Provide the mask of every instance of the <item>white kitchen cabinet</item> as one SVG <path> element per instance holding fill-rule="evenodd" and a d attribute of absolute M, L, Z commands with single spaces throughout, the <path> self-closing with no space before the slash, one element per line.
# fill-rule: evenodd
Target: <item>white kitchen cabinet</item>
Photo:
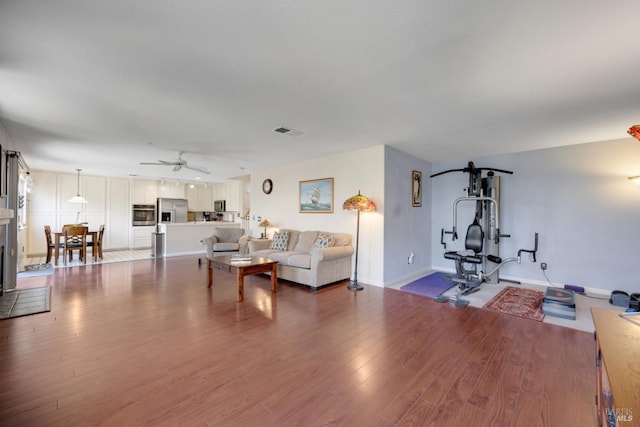
<path fill-rule="evenodd" d="M 65 212 L 80 212 L 84 211 L 85 204 L 68 202 L 72 197 L 79 193 L 82 196 L 86 198 L 85 185 L 85 178 L 80 175 L 79 184 L 77 175 L 60 174 L 58 177 L 58 193 L 57 191 L 58 199 L 58 211 Z"/>
<path fill-rule="evenodd" d="M 185 186 L 185 193 L 188 203 L 188 207 L 189 211 L 198 212 L 209 212 L 214 210 L 213 207 L 212 190 L 210 185 L 199 184 L 194 184 L 192 188 L 189 184 Z"/>
<path fill-rule="evenodd" d="M 212 204 L 213 209 L 213 202 L 217 200 L 226 200 L 226 211 L 231 212 L 239 212 L 241 209 L 241 182 L 236 181 L 219 184 L 213 184 L 211 192 Z"/>
<path fill-rule="evenodd" d="M 161 181 L 157 187 L 157 197 L 162 198 L 170 198 L 185 199 L 185 185 L 177 181 Z"/>
<path fill-rule="evenodd" d="M 128 179 L 120 178 L 109 178 L 108 185 L 107 210 L 110 213 L 118 213 L 131 214 L 131 206 L 129 194 L 129 183 Z"/>
<path fill-rule="evenodd" d="M 241 212 L 241 187 L 242 187 L 240 182 L 230 182 L 226 184 L 226 211 L 233 212 Z"/>
<path fill-rule="evenodd" d="M 33 183 L 33 193 L 27 193 L 28 200 L 28 204 L 27 204 L 29 212 L 55 212 L 57 208 L 57 174 L 51 173 L 31 172 L 30 176 L 32 177 Z"/>
<path fill-rule="evenodd" d="M 109 178 L 108 183 L 107 214 L 105 226 L 105 233 L 103 237 L 103 250 L 129 248 L 130 244 L 130 232 L 132 217 L 131 206 L 129 194 L 129 180 L 121 178 Z"/>
<path fill-rule="evenodd" d="M 132 204 L 151 204 L 155 205 L 158 197 L 158 186 L 156 180 L 133 180 L 133 193 Z"/>
<path fill-rule="evenodd" d="M 151 248 L 151 236 L 155 229 L 155 226 L 137 226 L 135 227 L 131 227 L 131 236 L 132 234 L 131 245 L 132 249 L 140 249 Z"/>
<path fill-rule="evenodd" d="M 84 187 L 85 191 L 80 194 L 89 202 L 84 205 L 84 212 L 89 213 L 104 213 L 106 210 L 106 186 L 107 178 L 103 177 L 87 176 L 81 178 L 81 183 L 84 179 Z"/>
<path fill-rule="evenodd" d="M 224 200 L 225 198 L 225 185 L 223 184 L 213 184 L 212 187 L 212 199 L 213 201 L 220 200 Z"/>
<path fill-rule="evenodd" d="M 188 211 L 199 211 L 199 206 L 198 191 L 196 187 L 191 188 L 188 184 L 185 187 L 185 197 L 187 201 Z"/>
<path fill-rule="evenodd" d="M 212 191 L 209 185 L 203 185 L 198 188 L 198 192 L 199 204 L 203 209 L 204 212 L 210 212 L 214 210 L 213 205 Z"/>

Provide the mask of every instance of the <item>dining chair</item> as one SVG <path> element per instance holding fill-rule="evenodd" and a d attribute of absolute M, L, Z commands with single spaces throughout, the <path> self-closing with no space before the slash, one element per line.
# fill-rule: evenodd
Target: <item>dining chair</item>
<path fill-rule="evenodd" d="M 86 265 L 87 234 L 87 227 L 83 226 L 63 226 L 64 264 L 67 265 L 67 258 L 71 259 L 71 255 L 74 250 L 80 251 L 80 257 Z"/>
<path fill-rule="evenodd" d="M 52 255 L 57 243 L 57 244 L 59 248 L 63 248 L 64 247 L 63 243 L 56 242 L 56 243 L 53 242 L 51 229 L 49 225 L 45 225 L 44 228 L 45 236 L 46 240 L 47 248 L 46 262 L 47 264 L 51 262 Z"/>
<path fill-rule="evenodd" d="M 87 246 L 92 248 L 93 257 L 94 261 L 98 259 L 103 260 L 102 249 L 102 242 L 104 233 L 105 225 L 100 225 L 95 241 L 87 242 Z"/>

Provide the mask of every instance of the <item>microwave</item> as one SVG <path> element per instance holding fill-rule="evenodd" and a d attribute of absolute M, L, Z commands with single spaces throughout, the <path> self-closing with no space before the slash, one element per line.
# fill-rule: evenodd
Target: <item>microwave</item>
<path fill-rule="evenodd" d="M 217 212 L 225 212 L 226 210 L 226 201 L 224 200 L 218 200 L 214 201 L 214 211 Z"/>

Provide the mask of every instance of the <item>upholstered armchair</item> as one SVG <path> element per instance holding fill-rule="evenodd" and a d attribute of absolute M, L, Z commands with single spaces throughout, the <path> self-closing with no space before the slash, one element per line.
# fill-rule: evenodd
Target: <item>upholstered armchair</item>
<path fill-rule="evenodd" d="M 245 230 L 241 228 L 229 227 L 215 227 L 212 235 L 202 239 L 202 241 L 206 247 L 207 257 L 211 257 L 230 252 L 238 252 L 242 254 L 248 253 L 247 247 L 248 237 L 245 233 Z"/>

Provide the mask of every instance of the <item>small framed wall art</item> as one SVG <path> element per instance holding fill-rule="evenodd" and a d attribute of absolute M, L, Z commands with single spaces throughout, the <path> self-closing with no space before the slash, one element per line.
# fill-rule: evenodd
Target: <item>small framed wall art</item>
<path fill-rule="evenodd" d="M 412 207 L 422 207 L 422 172 L 414 170 L 412 172 Z"/>
<path fill-rule="evenodd" d="M 299 181 L 299 213 L 333 213 L 333 178 L 314 179 L 313 180 Z"/>

